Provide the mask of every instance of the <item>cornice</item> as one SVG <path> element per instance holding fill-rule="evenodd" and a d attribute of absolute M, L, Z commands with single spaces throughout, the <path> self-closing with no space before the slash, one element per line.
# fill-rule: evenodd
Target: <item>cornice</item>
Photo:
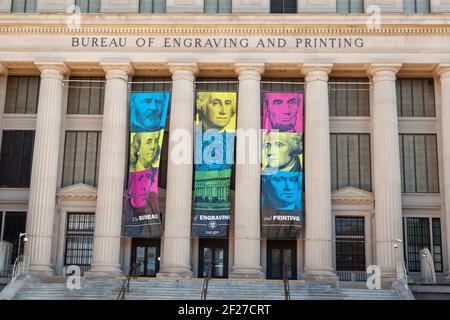
<path fill-rule="evenodd" d="M 332 204 L 347 205 L 364 205 L 373 204 L 375 200 L 371 199 L 332 199 Z"/>
<path fill-rule="evenodd" d="M 309 24 L 305 21 L 275 22 L 267 21 L 261 16 L 258 20 L 242 23 L 229 19 L 232 24 L 226 23 L 222 20 L 205 22 L 199 24 L 197 20 L 187 24 L 183 18 L 183 23 L 172 22 L 169 20 L 165 23 L 159 21 L 155 24 L 150 22 L 134 23 L 125 20 L 122 24 L 100 23 L 84 24 L 79 28 L 70 28 L 59 21 L 55 24 L 27 23 L 20 23 L 8 24 L 7 21 L 0 22 L 0 34 L 7 35 L 25 35 L 29 34 L 38 35 L 60 35 L 83 36 L 95 35 L 114 36 L 219 36 L 265 36 L 269 35 L 283 37 L 294 36 L 331 36 L 335 35 L 360 36 L 401 36 L 425 35 L 450 36 L 450 20 L 445 23 L 422 23 L 405 25 L 396 23 L 384 24 L 379 28 L 369 30 L 365 23 L 350 24 L 343 21 L 341 24 L 333 24 L 332 20 L 324 21 L 314 24 Z"/>

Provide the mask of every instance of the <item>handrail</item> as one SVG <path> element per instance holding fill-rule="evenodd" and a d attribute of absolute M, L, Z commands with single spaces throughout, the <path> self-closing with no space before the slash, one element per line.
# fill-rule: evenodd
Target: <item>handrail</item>
<path fill-rule="evenodd" d="M 21 255 L 16 258 L 13 267 L 11 282 L 17 279 L 21 274 L 25 274 L 28 273 L 29 264 L 30 260 L 28 256 L 24 255 Z"/>
<path fill-rule="evenodd" d="M 397 280 L 408 288 L 408 277 L 406 267 L 404 261 L 399 261 L 397 264 Z"/>
<path fill-rule="evenodd" d="M 127 292 L 129 292 L 131 278 L 136 278 L 138 273 L 137 273 L 140 263 L 133 263 L 127 276 L 124 280 L 122 284 L 122 286 L 117 298 L 117 300 L 125 300 L 126 291 Z"/>
<path fill-rule="evenodd" d="M 211 280 L 212 274 L 212 268 L 213 266 L 211 262 L 208 266 L 207 270 L 207 274 L 203 282 L 201 298 L 201 300 L 206 300 L 207 295 L 208 291 L 208 286 L 210 278 Z"/>
<path fill-rule="evenodd" d="M 288 276 L 288 269 L 286 264 L 283 264 L 282 269 L 282 278 L 284 286 L 284 290 L 285 300 L 290 300 L 290 290 Z"/>

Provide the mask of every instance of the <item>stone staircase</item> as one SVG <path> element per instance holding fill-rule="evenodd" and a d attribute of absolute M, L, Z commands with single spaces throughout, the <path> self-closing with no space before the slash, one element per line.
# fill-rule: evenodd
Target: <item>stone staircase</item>
<path fill-rule="evenodd" d="M 14 296 L 14 300 L 116 300 L 124 279 L 116 278 L 83 278 L 81 289 L 68 289 L 63 278 L 58 281 L 33 282 L 26 282 Z M 200 300 L 202 291 L 203 279 L 170 279 L 166 280 L 138 278 L 131 280 L 130 291 L 126 295 L 126 300 Z M 283 282 L 274 280 L 226 280 L 211 280 L 209 284 L 207 300 L 284 300 Z M 300 281 L 289 281 L 290 287 L 291 300 L 397 300 L 401 299 L 395 290 L 376 290 L 341 288 L 336 288 L 326 284 L 312 283 Z"/>

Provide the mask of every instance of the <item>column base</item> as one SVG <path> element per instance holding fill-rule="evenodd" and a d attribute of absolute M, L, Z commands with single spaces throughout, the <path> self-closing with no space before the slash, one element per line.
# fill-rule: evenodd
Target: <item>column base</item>
<path fill-rule="evenodd" d="M 446 282 L 450 284 L 450 271 L 445 279 L 446 281 Z"/>
<path fill-rule="evenodd" d="M 339 281 L 339 277 L 334 273 L 330 270 L 305 270 L 304 275 L 304 280 L 308 281 L 321 282 L 333 284 L 337 284 Z"/>
<path fill-rule="evenodd" d="M 50 265 L 34 264 L 30 264 L 28 270 L 29 273 L 33 275 L 43 277 L 47 277 L 54 276 L 54 272 Z"/>
<path fill-rule="evenodd" d="M 90 270 L 84 273 L 85 278 L 86 277 L 115 277 L 122 276 L 124 275 L 120 267 L 121 266 L 101 265 L 93 265 Z"/>
<path fill-rule="evenodd" d="M 265 277 L 264 273 L 262 272 L 261 271 L 261 267 L 251 267 L 237 266 L 233 266 L 233 269 L 229 276 L 230 279 L 264 279 Z"/>
<path fill-rule="evenodd" d="M 189 267 L 163 267 L 161 271 L 155 276 L 160 279 L 169 278 L 192 278 L 193 274 Z"/>

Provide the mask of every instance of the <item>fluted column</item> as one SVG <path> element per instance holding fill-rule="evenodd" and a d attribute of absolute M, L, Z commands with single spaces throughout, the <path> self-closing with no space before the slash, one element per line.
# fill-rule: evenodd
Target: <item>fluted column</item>
<path fill-rule="evenodd" d="M 302 70 L 305 76 L 305 180 L 305 279 L 325 281 L 333 281 L 338 280 L 333 272 L 332 253 L 332 226 L 331 203 L 331 185 L 329 121 L 328 76 L 332 68 L 332 64 L 304 64 Z"/>
<path fill-rule="evenodd" d="M 91 269 L 86 275 L 97 276 L 121 274 L 120 255 L 123 196 L 127 152 L 126 148 L 128 135 L 127 126 L 128 78 L 133 71 L 132 66 L 126 62 L 117 62 L 115 63 L 105 63 L 101 64 L 106 73 L 106 80 L 102 135 L 99 173 L 94 241 L 93 258 Z"/>
<path fill-rule="evenodd" d="M 68 69 L 64 63 L 45 63 L 35 62 L 41 73 L 41 77 L 34 146 L 28 208 L 26 229 L 28 240 L 25 253 L 30 259 L 29 271 L 35 273 L 52 274 L 51 256 L 53 229 L 53 222 L 55 213 L 59 150 L 61 131 L 61 110 L 63 83 L 63 78 Z"/>
<path fill-rule="evenodd" d="M 239 278 L 261 278 L 265 276 L 261 271 L 260 248 L 260 183 L 261 167 L 260 160 L 253 161 L 250 155 L 256 152 L 260 155 L 260 143 L 254 144 L 245 139 L 245 135 L 258 137 L 261 126 L 260 112 L 261 114 L 260 87 L 261 75 L 264 71 L 264 63 L 239 63 L 234 66 L 239 78 L 239 87 L 238 104 L 237 125 L 236 156 L 238 160 L 235 166 L 236 172 L 234 232 L 235 236 L 234 247 L 234 263 L 230 277 Z"/>
<path fill-rule="evenodd" d="M 191 214 L 192 200 L 193 150 L 194 124 L 194 87 L 195 75 L 198 71 L 197 63 L 169 63 L 169 68 L 172 75 L 172 97 L 170 119 L 169 148 L 166 200 L 164 244 L 161 271 L 157 277 L 192 277 L 190 259 Z"/>
<path fill-rule="evenodd" d="M 8 70 L 0 61 L 0 145 L 1 147 L 2 138 L 2 134 L 3 126 L 2 128 L 4 109 L 5 109 L 6 97 L 6 93 L 8 74 Z"/>
<path fill-rule="evenodd" d="M 388 282 L 396 280 L 396 264 L 403 259 L 403 243 L 396 240 L 402 240 L 402 215 L 400 161 L 396 93 L 396 74 L 400 68 L 400 64 L 385 65 L 381 64 L 372 64 L 368 71 L 373 83 L 373 92 L 371 102 L 372 147 L 373 155 L 373 186 L 375 198 L 375 236 L 376 264 L 380 267 L 382 280 Z"/>
<path fill-rule="evenodd" d="M 450 263 L 450 124 L 450 64 L 441 64 L 436 71 L 436 76 L 440 77 L 441 89 L 441 120 L 440 120 L 442 139 L 442 154 L 443 164 L 442 162 L 443 172 L 442 174 L 443 178 L 444 188 L 443 192 L 445 212 L 445 228 L 447 236 L 447 258 Z M 450 282 L 450 269 L 447 278 Z"/>

